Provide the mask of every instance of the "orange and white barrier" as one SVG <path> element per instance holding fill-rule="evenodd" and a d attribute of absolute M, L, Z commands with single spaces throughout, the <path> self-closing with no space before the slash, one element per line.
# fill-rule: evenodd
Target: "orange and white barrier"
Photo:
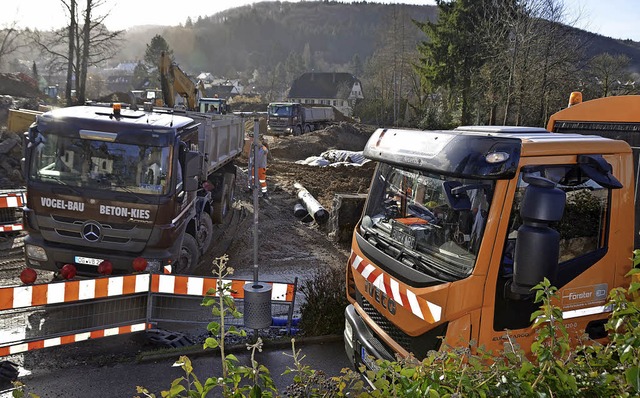
<path fill-rule="evenodd" d="M 201 307 L 195 296 L 205 297 L 210 289 L 217 290 L 218 278 L 143 273 L 121 276 L 106 276 L 90 279 L 62 281 L 20 286 L 0 287 L 0 328 L 3 332 L 0 342 L 0 357 L 50 347 L 104 337 L 150 330 L 159 322 L 170 320 L 154 316 L 155 296 L 162 296 L 164 301 L 156 306 L 167 305 L 167 297 L 170 305 L 162 310 L 183 313 L 187 301 Z M 289 321 L 292 315 L 297 287 L 297 279 L 295 283 L 264 282 L 272 285 L 272 301 L 276 304 L 289 306 Z M 31 335 L 27 336 L 24 321 L 35 309 L 39 311 L 44 310 L 44 323 L 52 322 L 63 329 L 37 327 L 28 329 Z M 239 300 L 244 299 L 244 285 L 253 281 L 224 279 L 223 283 L 231 283 L 231 296 Z M 86 324 L 87 315 L 77 315 L 78 306 L 90 306 L 100 303 L 102 314 L 93 313 L 93 306 L 86 314 L 97 318 L 94 323 Z M 55 319 L 46 311 L 50 305 L 55 305 Z M 64 310 L 72 311 L 76 318 L 70 320 Z"/>
<path fill-rule="evenodd" d="M 72 302 L 148 292 L 150 279 L 150 274 L 139 274 L 137 275 L 115 276 L 103 278 L 80 280 L 64 281 L 22 286 L 0 288 L 0 310 L 13 309 L 51 304 L 68 303 Z"/>
<path fill-rule="evenodd" d="M 28 351 L 56 346 L 105 337 L 147 330 L 151 328 L 151 325 L 146 323 L 140 323 L 132 325 L 116 327 L 91 331 L 38 340 L 2 347 L 0 347 L 0 357 L 17 354 Z"/>
<path fill-rule="evenodd" d="M 152 274 L 151 292 L 154 293 L 205 296 L 210 289 L 216 289 L 218 279 L 209 277 L 200 277 Z M 295 285 L 286 283 L 266 282 L 272 285 L 272 291 L 271 300 L 276 301 L 285 301 L 289 302 L 294 299 L 295 291 Z M 253 283 L 252 281 L 240 280 L 221 280 L 225 284 L 231 284 L 231 296 L 237 299 L 244 299 L 244 285 Z"/>
<path fill-rule="evenodd" d="M 5 216 L 0 217 L 0 232 L 14 232 L 23 230 L 23 224 L 15 221 L 19 218 L 10 212 L 14 213 L 20 211 L 22 207 L 26 204 L 26 191 L 20 190 L 18 191 L 4 192 L 0 192 L 0 211 L 7 212 Z M 8 210 L 1 210 L 6 209 Z"/>

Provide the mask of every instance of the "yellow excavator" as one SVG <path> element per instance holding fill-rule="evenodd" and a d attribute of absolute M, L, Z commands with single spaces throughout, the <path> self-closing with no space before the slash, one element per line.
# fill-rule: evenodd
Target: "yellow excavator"
<path fill-rule="evenodd" d="M 161 84 L 161 88 L 164 100 L 166 106 L 172 108 L 176 105 L 175 100 L 177 94 L 184 98 L 184 103 L 187 110 L 196 111 L 198 107 L 198 100 L 203 93 L 199 91 L 204 87 L 199 87 L 180 69 L 176 63 L 172 61 L 168 55 L 163 51 L 161 54 L 159 67 Z"/>
<path fill-rule="evenodd" d="M 184 100 L 184 105 L 187 111 L 197 111 L 206 113 L 223 114 L 230 112 L 226 99 L 216 97 L 206 98 L 206 93 L 203 81 L 198 81 L 197 85 L 182 71 L 176 63 L 172 61 L 168 55 L 163 51 L 161 55 L 159 67 L 160 75 L 162 96 L 166 107 L 175 108 L 176 95 L 180 95 Z"/>

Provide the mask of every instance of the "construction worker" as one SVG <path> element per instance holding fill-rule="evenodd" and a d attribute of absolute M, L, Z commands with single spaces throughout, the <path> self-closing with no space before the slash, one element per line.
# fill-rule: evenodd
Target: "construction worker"
<path fill-rule="evenodd" d="M 250 173 L 249 179 L 250 185 L 250 189 L 254 187 L 254 182 L 255 171 L 253 167 L 254 164 L 257 165 L 258 175 L 258 180 L 260 184 L 260 196 L 268 200 L 267 186 L 266 175 L 267 161 L 267 157 L 269 152 L 268 144 L 265 138 L 257 147 L 255 157 L 252 151 L 252 156 L 250 157 L 251 167 L 249 167 Z"/>

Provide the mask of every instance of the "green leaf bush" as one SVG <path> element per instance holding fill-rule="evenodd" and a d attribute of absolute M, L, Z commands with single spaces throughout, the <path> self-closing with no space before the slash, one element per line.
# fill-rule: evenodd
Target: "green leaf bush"
<path fill-rule="evenodd" d="M 203 385 L 195 376 L 189 359 L 182 356 L 179 361 L 186 375 L 173 381 L 169 390 L 161 392 L 163 397 L 199 397 L 212 396 L 235 397 L 403 397 L 409 398 L 508 397 L 640 397 L 640 269 L 634 268 L 627 276 L 632 280 L 628 288 L 617 288 L 610 291 L 609 302 L 612 312 L 606 327 L 609 333 L 609 343 L 599 344 L 584 337 L 576 346 L 571 346 L 569 335 L 562 322 L 562 310 L 552 304 L 557 298 L 557 289 L 546 279 L 534 288 L 540 309 L 532 314 L 533 327 L 536 331 L 536 339 L 530 348 L 532 353 L 528 358 L 507 333 L 508 350 L 497 354 L 487 352 L 481 347 L 459 348 L 444 345 L 439 352 L 430 352 L 422 362 L 410 356 L 396 361 L 376 360 L 377 370 L 360 369 L 360 373 L 345 368 L 340 375 L 330 377 L 303 364 L 304 357 L 292 341 L 292 358 L 294 366 L 284 371 L 294 375 L 292 384 L 282 393 L 277 392 L 267 368 L 257 363 L 253 354 L 261 349 L 261 342 L 249 347 L 252 351 L 250 367 L 241 366 L 234 355 L 224 355 L 225 325 L 209 324 L 209 330 L 220 336 L 204 344 L 206 348 L 220 348 L 223 362 L 223 374 L 219 377 L 209 377 Z M 218 305 L 216 313 L 236 313 L 231 301 L 223 299 L 224 294 L 220 294 L 217 300 L 207 297 L 202 305 Z M 635 250 L 633 260 L 635 268 L 640 264 L 640 250 Z M 147 397 L 156 397 L 142 388 L 137 391 Z M 220 285 L 217 292 L 224 292 L 228 287 Z M 367 383 L 361 375 L 366 375 Z"/>

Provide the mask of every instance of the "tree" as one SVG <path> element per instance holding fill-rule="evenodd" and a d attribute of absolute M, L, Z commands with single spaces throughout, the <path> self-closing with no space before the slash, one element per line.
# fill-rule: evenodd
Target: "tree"
<path fill-rule="evenodd" d="M 158 68 L 162 52 L 172 60 L 173 60 L 173 50 L 171 50 L 166 40 L 160 35 L 155 35 L 147 45 L 144 57 L 144 65 L 148 74 L 148 78 L 152 85 L 160 88 L 160 77 Z"/>
<path fill-rule="evenodd" d="M 26 44 L 21 41 L 22 33 L 15 28 L 16 22 L 12 22 L 9 26 L 0 29 L 0 66 L 2 66 L 8 56 L 14 53 L 20 49 L 26 47 Z"/>
<path fill-rule="evenodd" d="M 32 36 L 34 44 L 39 48 L 51 71 L 67 69 L 67 81 L 65 93 L 67 104 L 84 102 L 86 98 L 86 86 L 88 67 L 101 65 L 107 60 L 113 57 L 118 50 L 119 39 L 123 31 L 109 31 L 103 23 L 110 13 L 100 15 L 97 11 L 107 0 L 86 0 L 84 9 L 80 8 L 76 0 L 59 0 L 69 17 L 69 24 L 66 28 L 44 33 L 36 30 Z M 73 87 L 76 91 L 76 98 L 71 97 Z M 82 24 L 77 23 L 82 17 Z"/>
<path fill-rule="evenodd" d="M 482 18 L 488 8 L 493 7 L 492 0 L 456 0 L 452 1 L 436 0 L 439 11 L 437 23 L 428 22 L 418 24 L 430 40 L 421 42 L 418 48 L 421 56 L 418 69 L 428 83 L 434 86 L 445 86 L 452 96 L 449 100 L 460 106 L 460 124 L 471 124 L 472 118 L 472 103 L 474 102 L 472 86 L 475 75 L 482 67 L 486 60 L 485 41 L 477 33 L 475 28 L 482 25 Z"/>
<path fill-rule="evenodd" d="M 145 84 L 149 82 L 149 74 L 145 65 L 140 61 L 134 68 L 132 85 L 133 83 L 133 88 L 138 89 L 143 88 Z"/>
<path fill-rule="evenodd" d="M 626 56 L 621 54 L 615 56 L 608 53 L 604 53 L 597 56 L 593 57 L 589 63 L 589 73 L 592 78 L 590 86 L 595 88 L 591 89 L 601 97 L 605 97 L 616 93 L 617 91 L 624 90 L 624 85 L 631 79 L 627 69 L 630 63 L 630 59 Z"/>
<path fill-rule="evenodd" d="M 428 39 L 419 44 L 420 60 L 417 66 L 428 91 L 444 90 L 450 97 L 445 99 L 447 108 L 459 111 L 459 123 L 517 124 L 544 125 L 550 113 L 556 110 L 560 102 L 566 102 L 566 95 L 576 83 L 579 75 L 582 42 L 578 40 L 570 27 L 574 23 L 567 20 L 562 0 L 456 0 L 450 1 L 438 0 L 439 18 L 436 23 L 417 23 Z"/>
<path fill-rule="evenodd" d="M 360 57 L 360 55 L 356 53 L 352 58 L 351 64 L 351 68 L 352 74 L 356 77 L 361 77 L 363 73 L 364 68 L 363 63 Z"/>

